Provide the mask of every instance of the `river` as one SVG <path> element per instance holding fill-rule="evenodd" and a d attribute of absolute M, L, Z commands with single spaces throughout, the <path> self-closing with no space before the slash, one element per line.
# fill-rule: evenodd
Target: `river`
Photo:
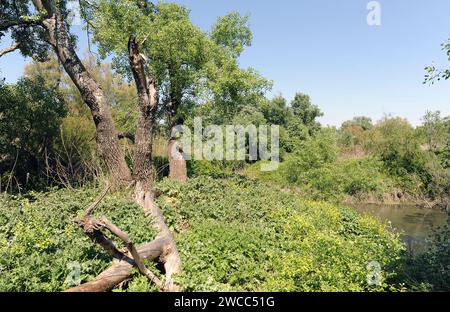
<path fill-rule="evenodd" d="M 385 205 L 362 204 L 354 206 L 358 212 L 374 216 L 383 222 L 390 222 L 393 229 L 402 235 L 400 236 L 407 246 L 408 250 L 415 254 L 423 252 L 427 246 L 427 242 L 426 238 L 433 233 L 433 228 L 445 225 L 449 216 L 445 211 L 408 205 Z"/>

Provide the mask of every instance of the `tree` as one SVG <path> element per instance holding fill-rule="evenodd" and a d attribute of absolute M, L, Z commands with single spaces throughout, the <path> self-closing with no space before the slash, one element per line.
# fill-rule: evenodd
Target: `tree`
<path fill-rule="evenodd" d="M 443 149 L 450 139 L 450 132 L 448 128 L 446 119 L 441 117 L 441 112 L 439 111 L 434 112 L 428 111 L 423 118 L 423 125 L 419 129 L 428 147 L 432 152 L 437 153 L 442 149 Z"/>
<path fill-rule="evenodd" d="M 287 105 L 287 101 L 281 95 L 277 95 L 271 100 L 261 102 L 260 108 L 266 120 L 271 124 L 282 126 L 286 126 L 287 124 L 290 113 L 290 111 Z"/>
<path fill-rule="evenodd" d="M 359 116 L 361 117 L 354 117 L 352 120 L 346 121 L 342 124 L 339 132 L 340 134 L 340 141 L 343 146 L 352 148 L 359 147 L 364 147 L 367 132 L 373 128 L 373 123 L 370 117 Z"/>
<path fill-rule="evenodd" d="M 312 135 L 315 131 L 320 129 L 320 124 L 315 120 L 318 118 L 323 116 L 323 114 L 320 110 L 319 107 L 311 103 L 311 99 L 307 94 L 297 93 L 291 103 L 291 107 L 295 116 L 300 119 L 303 124 L 309 128 L 310 135 L 311 133 Z"/>
<path fill-rule="evenodd" d="M 124 155 L 119 145 L 119 141 L 105 94 L 99 84 L 85 68 L 75 50 L 75 38 L 70 34 L 68 18 L 67 1 L 43 0 L 4 0 L 0 6 L 0 38 L 8 32 L 14 41 L 13 47 L 19 50 L 25 56 L 30 56 L 40 60 L 46 59 L 49 50 L 54 52 L 67 73 L 77 87 L 84 101 L 89 108 L 96 127 L 96 139 L 99 150 L 109 170 L 114 184 L 118 186 L 131 183 L 131 173 L 125 161 Z"/>
<path fill-rule="evenodd" d="M 10 85 L 0 82 L 0 172 L 4 173 L 8 172 L 6 188 L 11 187 L 12 178 L 16 179 L 15 183 L 19 188 L 25 184 L 37 185 L 44 176 L 43 175 L 47 160 L 51 153 L 52 144 L 58 136 L 59 127 L 66 112 L 65 106 L 61 96 L 56 88 L 45 86 L 43 77 L 34 77 L 33 79 L 27 78 L 20 79 L 16 84 Z"/>
<path fill-rule="evenodd" d="M 119 260 L 95 280 L 72 289 L 72 291 L 103 291 L 111 289 L 128 278 L 135 264 L 142 273 L 163 289 L 177 290 L 172 277 L 181 269 L 181 261 L 172 234 L 166 225 L 162 212 L 154 202 L 155 195 L 151 162 L 151 157 L 154 122 L 158 106 L 158 95 L 156 81 L 146 70 L 146 60 L 140 49 L 145 43 L 145 35 L 149 29 L 143 28 L 146 32 L 137 33 L 129 25 L 149 25 L 155 12 L 153 4 L 143 1 L 135 1 L 100 1 L 99 6 L 93 6 L 87 1 L 81 1 L 86 10 L 83 14 L 104 13 L 111 9 L 118 9 L 117 13 L 126 13 L 128 20 L 117 17 L 113 21 L 124 22 L 123 28 L 110 28 L 117 31 L 113 34 L 126 49 L 121 52 L 128 56 L 127 62 L 135 82 L 138 95 L 139 112 L 133 159 L 133 175 L 135 186 L 135 201 L 142 206 L 148 216 L 153 217 L 158 235 L 156 239 L 138 249 L 133 245 L 128 236 L 105 218 L 99 220 L 93 219 L 92 212 L 95 205 L 86 210 L 85 215 L 78 222 L 93 241 L 101 245 L 114 259 Z M 32 4 L 24 0 L 19 1 L 3 1 L 0 7 L 0 32 L 9 31 L 13 39 L 18 42 L 18 47 L 23 55 L 45 58 L 49 49 L 54 51 L 66 72 L 78 89 L 83 100 L 90 109 L 96 128 L 96 136 L 98 148 L 109 170 L 115 188 L 130 184 L 132 177 L 119 142 L 119 135 L 115 128 L 111 112 L 104 91 L 82 63 L 75 50 L 75 42 L 69 31 L 67 1 L 33 0 Z M 143 259 L 153 260 L 159 258 L 165 265 L 166 280 L 163 285 L 144 265 Z M 117 249 L 104 235 L 103 230 L 106 230 L 123 241 L 127 247 L 132 258 Z M 99 200 L 107 193 L 108 187 Z"/>
<path fill-rule="evenodd" d="M 249 16 L 242 16 L 237 12 L 232 12 L 227 15 L 219 18 L 213 28 L 211 36 L 214 42 L 226 48 L 231 53 L 234 58 L 240 56 L 246 46 L 251 46 L 253 35 L 249 27 Z"/>
<path fill-rule="evenodd" d="M 79 185 L 94 178 L 100 171 L 95 142 L 95 128 L 90 111 L 83 101 L 77 88 L 62 68 L 54 54 L 49 54 L 49 61 L 43 62 L 33 61 L 25 66 L 25 76 L 30 78 L 41 77 L 45 80 L 45 85 L 57 88 L 65 104 L 68 114 L 62 121 L 60 134 L 53 145 L 53 150 L 51 154 L 53 158 L 46 169 L 51 178 L 49 181 L 69 187 Z M 119 138 L 128 138 L 120 143 L 128 159 L 132 156 L 132 144 L 137 123 L 137 111 L 136 94 L 134 86 L 126 81 L 122 76 L 113 72 L 110 63 L 102 63 L 91 53 L 87 53 L 82 61 L 85 67 L 100 84 L 105 92 L 118 133 Z"/>

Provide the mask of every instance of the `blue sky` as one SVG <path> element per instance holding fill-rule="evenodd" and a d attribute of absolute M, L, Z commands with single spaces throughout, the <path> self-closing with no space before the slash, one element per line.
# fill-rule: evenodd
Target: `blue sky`
<path fill-rule="evenodd" d="M 366 19 L 368 12 L 366 7 L 369 0 L 281 0 L 277 2 L 266 0 L 177 0 L 190 8 L 193 21 L 207 31 L 218 17 L 232 11 L 249 14 L 254 37 L 253 45 L 242 55 L 240 62 L 243 67 L 253 67 L 266 77 L 274 81 L 273 94 L 282 93 L 287 99 L 292 99 L 296 91 L 307 93 L 326 115 L 321 120 L 323 124 L 338 125 L 354 116 L 365 115 L 377 120 L 387 114 L 403 116 L 415 125 L 419 124 L 426 110 L 439 110 L 445 115 L 450 115 L 450 81 L 439 83 L 433 86 L 423 85 L 424 67 L 435 62 L 442 65 L 450 65 L 439 45 L 450 38 L 450 0 L 421 1 L 417 0 L 381 0 L 381 26 L 368 26 Z M 10 81 L 14 81 L 21 75 L 26 61 L 17 53 L 0 58 L 0 71 Z M 80 52 L 86 49 L 85 37 L 80 35 Z M 75 32 L 81 35 L 81 27 L 74 27 Z M 4 42 L 0 47 L 4 47 L 8 43 Z"/>

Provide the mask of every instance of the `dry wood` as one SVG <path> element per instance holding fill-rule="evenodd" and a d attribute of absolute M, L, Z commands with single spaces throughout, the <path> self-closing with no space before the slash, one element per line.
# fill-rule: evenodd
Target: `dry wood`
<path fill-rule="evenodd" d="M 151 217 L 154 221 L 154 226 L 158 231 L 159 235 L 152 242 L 143 245 L 136 249 L 129 236 L 104 217 L 99 221 L 95 220 L 90 214 L 105 195 L 105 190 L 94 203 L 86 210 L 86 214 L 82 220 L 77 221 L 83 228 L 88 236 L 101 246 L 114 258 L 113 265 L 98 276 L 95 280 L 70 289 L 67 292 L 102 292 L 111 290 L 118 285 L 129 279 L 134 265 L 138 267 L 140 272 L 165 291 L 179 291 L 178 287 L 174 282 L 173 278 L 175 274 L 179 272 L 181 268 L 181 262 L 173 236 L 166 224 L 161 209 L 155 204 L 154 200 L 156 192 L 141 192 L 137 194 L 135 200 L 142 206 L 147 217 Z M 164 265 L 166 276 L 166 280 L 164 284 L 150 271 L 145 266 L 143 262 L 144 259 L 153 261 L 159 259 Z M 107 229 L 114 235 L 121 239 L 127 247 L 133 259 L 131 259 L 126 255 L 115 247 L 113 243 L 100 232 L 103 227 Z"/>
<path fill-rule="evenodd" d="M 107 229 L 114 235 L 121 239 L 124 243 L 131 254 L 140 272 L 147 277 L 150 281 L 154 283 L 163 291 L 163 284 L 156 275 L 147 268 L 134 245 L 128 235 L 110 221 L 105 217 L 102 217 L 101 222 L 105 227 Z"/>
<path fill-rule="evenodd" d="M 19 48 L 19 43 L 15 43 L 15 41 L 11 46 L 2 50 L 0 50 L 0 57 L 4 57 L 3 56 L 16 50 Z"/>

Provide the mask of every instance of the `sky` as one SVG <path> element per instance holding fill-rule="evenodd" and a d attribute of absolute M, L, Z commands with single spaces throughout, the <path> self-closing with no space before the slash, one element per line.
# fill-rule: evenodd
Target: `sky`
<path fill-rule="evenodd" d="M 435 63 L 442 66 L 450 66 L 448 58 L 441 49 L 441 44 L 450 38 L 450 0 L 379 0 L 381 11 L 379 26 L 370 26 L 367 22 L 369 0 L 278 0 L 175 0 L 191 9 L 191 17 L 194 23 L 207 32 L 218 17 L 234 11 L 249 15 L 254 38 L 252 46 L 247 49 L 240 58 L 240 65 L 245 68 L 253 67 L 275 84 L 269 96 L 281 94 L 290 101 L 298 91 L 310 95 L 313 103 L 319 106 L 324 113 L 322 124 L 339 126 L 342 122 L 357 116 L 368 116 L 377 121 L 385 115 L 406 117 L 414 125 L 419 125 L 424 112 L 440 110 L 444 116 L 450 115 L 450 81 L 441 82 L 431 86 L 422 84 L 425 74 L 424 67 Z M 26 61 L 18 52 L 0 58 L 0 74 L 6 77 L 8 82 L 13 82 L 22 75 Z M 86 51 L 87 41 L 81 27 L 76 26 L 72 29 L 79 37 L 79 53 Z M 7 47 L 7 40 L 0 44 L 0 48 Z"/>

